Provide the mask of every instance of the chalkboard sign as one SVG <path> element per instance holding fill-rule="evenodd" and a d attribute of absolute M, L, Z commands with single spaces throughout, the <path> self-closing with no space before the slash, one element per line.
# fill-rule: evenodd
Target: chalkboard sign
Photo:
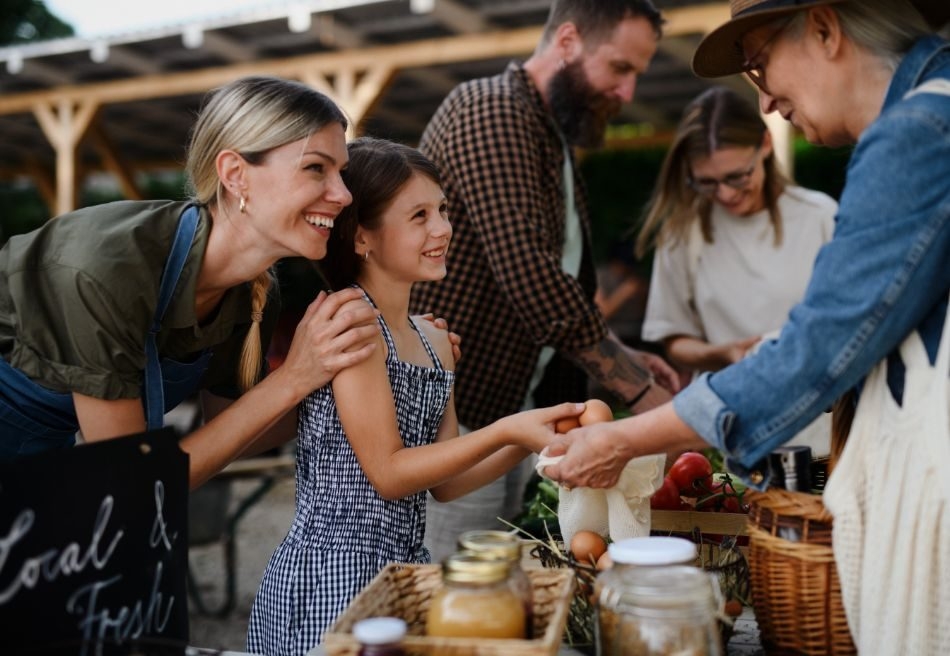
<path fill-rule="evenodd" d="M 185 645 L 189 636 L 186 593 L 187 545 L 188 456 L 179 449 L 174 430 L 166 429 L 23 458 L 11 463 L 0 463 L 0 653 L 79 654 L 125 653 L 123 646 L 152 643 Z"/>

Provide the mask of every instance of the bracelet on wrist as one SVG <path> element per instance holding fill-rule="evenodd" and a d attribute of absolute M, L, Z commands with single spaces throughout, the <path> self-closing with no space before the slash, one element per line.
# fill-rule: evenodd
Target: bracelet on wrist
<path fill-rule="evenodd" d="M 653 382 L 651 381 L 646 384 L 646 386 L 637 393 L 633 398 L 626 402 L 626 405 L 632 409 L 633 407 L 643 399 L 650 390 L 652 388 Z"/>

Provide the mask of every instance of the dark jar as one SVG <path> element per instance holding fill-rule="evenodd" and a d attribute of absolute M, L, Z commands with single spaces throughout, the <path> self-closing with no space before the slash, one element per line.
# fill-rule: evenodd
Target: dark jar
<path fill-rule="evenodd" d="M 353 627 L 353 634 L 360 646 L 358 656 L 406 656 L 406 651 L 402 648 L 402 643 L 407 631 L 407 626 L 405 621 L 399 618 L 391 617 L 376 617 L 357 621 Z"/>

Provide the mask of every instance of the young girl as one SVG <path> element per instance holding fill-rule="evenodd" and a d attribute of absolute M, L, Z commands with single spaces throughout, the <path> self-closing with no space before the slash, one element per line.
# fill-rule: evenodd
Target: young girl
<path fill-rule="evenodd" d="M 364 363 L 340 372 L 330 384 L 312 393 L 301 405 L 298 432 L 296 517 L 289 533 L 270 560 L 252 611 L 248 637 L 248 651 L 270 654 L 305 654 L 359 591 L 389 562 L 426 563 L 430 557 L 423 544 L 426 490 L 441 501 L 454 499 L 499 477 L 532 451 L 539 452 L 554 435 L 551 424 L 560 417 L 577 415 L 584 405 L 569 404 L 512 415 L 460 439 L 452 397 L 454 359 L 446 332 L 409 317 L 409 295 L 413 282 L 440 279 L 446 275 L 446 256 L 452 234 L 437 168 L 415 149 L 389 142 L 364 137 L 348 144 L 349 164 L 343 175 L 354 200 L 336 219 L 322 271 L 335 289 L 355 284 L 378 310 L 382 344 Z"/>

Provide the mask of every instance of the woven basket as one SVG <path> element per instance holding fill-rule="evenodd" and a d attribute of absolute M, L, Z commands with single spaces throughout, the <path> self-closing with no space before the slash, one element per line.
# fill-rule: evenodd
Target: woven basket
<path fill-rule="evenodd" d="M 531 569 L 526 572 L 531 580 L 533 597 L 533 635 L 539 636 L 532 640 L 430 637 L 425 635 L 426 616 L 432 596 L 442 583 L 440 565 L 394 564 L 389 565 L 356 597 L 323 637 L 325 652 L 331 656 L 357 656 L 359 645 L 351 634 L 355 621 L 376 616 L 393 616 L 402 618 L 408 624 L 408 634 L 403 644 L 409 655 L 470 656 L 555 656 L 559 650 L 574 586 L 573 574 L 566 570 Z"/>
<path fill-rule="evenodd" d="M 832 517 L 825 508 L 819 495 L 775 489 L 763 493 L 750 491 L 745 495 L 750 504 L 749 521 L 749 559 L 753 604 L 762 642 L 767 651 L 785 651 L 822 656 L 856 654 L 842 604 L 840 586 L 831 545 Z"/>

